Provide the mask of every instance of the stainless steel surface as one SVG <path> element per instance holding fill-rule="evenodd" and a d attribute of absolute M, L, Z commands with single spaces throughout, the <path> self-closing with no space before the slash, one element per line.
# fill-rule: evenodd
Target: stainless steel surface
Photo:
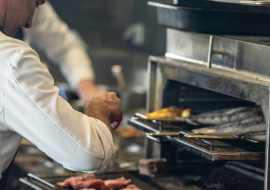
<path fill-rule="evenodd" d="M 188 10 L 185 6 L 174 6 L 157 3 L 151 3 L 157 7 L 158 17 L 158 22 L 162 25 L 167 27 L 167 49 L 165 57 L 149 57 L 149 64 L 148 77 L 150 77 L 147 106 L 152 111 L 161 108 L 163 99 L 161 90 L 168 79 L 191 85 L 234 97 L 253 102 L 261 106 L 267 123 L 267 140 L 265 143 L 265 156 L 263 152 L 251 156 L 247 154 L 238 152 L 232 153 L 224 153 L 224 157 L 240 159 L 265 159 L 264 190 L 270 190 L 269 162 L 270 158 L 269 146 L 270 128 L 269 130 L 270 117 L 269 113 L 270 98 L 269 94 L 270 90 L 270 69 L 269 65 L 270 45 L 270 37 L 215 36 L 214 38 L 209 36 L 220 32 L 219 28 L 214 29 L 208 25 L 209 22 L 205 22 L 197 15 L 196 11 L 200 12 L 204 8 L 196 10 L 192 8 Z M 222 30 L 232 34 L 236 31 L 242 34 L 262 35 L 260 34 L 269 35 L 269 30 L 262 32 L 266 28 L 262 25 L 263 21 L 251 15 L 250 20 L 245 13 L 245 18 L 239 19 L 239 24 L 232 27 L 228 27 L 226 21 L 221 23 L 218 16 L 209 16 L 209 18 L 219 27 L 224 27 Z M 184 139 L 174 138 L 179 141 L 187 147 L 196 150 L 196 146 L 192 146 Z M 205 156 L 211 159 L 221 159 L 218 154 L 209 155 L 205 150 Z M 244 3 L 264 4 L 270 1 L 245 1 Z M 220 50 L 224 48 L 222 55 L 215 55 L 212 50 Z M 175 0 L 174 4 L 182 5 L 187 1 L 179 1 Z M 244 6 L 252 11 L 258 9 L 252 6 Z M 252 20 L 256 22 L 257 27 L 251 27 Z M 201 34 L 189 33 L 193 31 L 207 34 Z M 196 25 L 197 23 L 202 30 L 197 30 Z M 249 25 L 246 29 L 243 30 L 245 23 Z M 195 17 L 185 17 L 191 13 Z M 238 18 L 231 15 L 232 21 Z M 230 0 L 220 0 L 224 2 L 233 2 Z M 239 1 L 233 0 L 234 3 L 240 3 Z M 220 9 L 218 14 L 222 12 Z"/>
<path fill-rule="evenodd" d="M 214 161 L 219 160 L 264 160 L 265 156 L 264 152 L 263 151 L 253 152 L 249 151 L 247 147 L 245 148 L 231 148 L 225 143 L 220 142 L 217 140 L 213 140 L 212 142 L 202 139 L 201 144 L 199 140 L 192 139 L 186 139 L 175 137 L 173 138 L 172 139 L 174 144 L 184 147 L 185 149 L 206 159 Z M 219 143 L 218 148 L 217 150 L 212 143 Z"/>
<path fill-rule="evenodd" d="M 169 140 L 165 137 L 168 136 L 178 136 L 179 134 L 179 132 L 157 132 L 155 133 L 145 133 L 145 136 L 150 139 L 158 143 L 162 143 L 167 141 Z"/>
<path fill-rule="evenodd" d="M 179 132 L 173 132 L 165 131 L 167 132 L 163 132 L 151 133 L 146 133 L 150 136 L 158 137 L 169 136 L 178 136 L 179 134 Z"/>
<path fill-rule="evenodd" d="M 239 140 L 239 138 L 232 136 L 222 136 L 208 135 L 195 135 L 195 134 L 193 135 L 189 134 L 185 134 L 184 137 L 189 138 L 195 138 L 210 139 L 235 139 Z"/>
<path fill-rule="evenodd" d="M 227 50 L 222 57 L 222 55 L 213 55 L 212 60 L 212 67 L 220 67 L 231 70 L 239 72 L 245 74 L 250 74 L 256 77 L 268 80 L 270 79 L 270 71 L 268 62 L 269 60 L 270 48 L 269 44 L 265 43 L 270 41 L 270 40 L 266 38 L 260 38 L 256 41 L 250 38 L 246 38 L 234 39 L 231 37 L 219 36 L 215 36 L 213 42 L 213 49 L 219 50 L 223 48 Z M 210 36 L 206 35 L 190 33 L 179 31 L 172 29 L 167 29 L 167 48 L 166 57 L 172 58 L 194 63 L 207 65 L 209 50 L 208 52 L 209 44 L 209 40 Z"/>
<path fill-rule="evenodd" d="M 214 39 L 213 35 L 210 35 L 209 42 L 208 56 L 207 67 L 207 68 L 211 68 L 212 61 L 212 57 L 213 53 L 212 55 L 213 45 L 213 37 Z"/>
<path fill-rule="evenodd" d="M 167 79 L 175 80 L 176 81 L 217 92 L 231 96 L 250 101 L 261 105 L 267 122 L 267 137 L 265 153 L 265 190 L 270 189 L 270 185 L 268 184 L 269 178 L 269 172 L 268 168 L 269 158 L 269 93 L 270 80 L 265 77 L 257 77 L 255 73 L 249 73 L 231 69 L 232 70 L 222 67 L 214 67 L 209 69 L 203 64 L 193 63 L 190 61 L 184 61 L 162 57 L 158 57 L 150 56 L 149 63 L 151 70 L 149 77 L 153 79 L 155 78 L 157 71 L 161 77 L 159 81 L 151 81 L 151 89 L 161 89 Z M 244 65 L 244 68 L 248 67 L 256 66 L 257 70 L 263 70 L 260 64 L 263 60 L 259 60 L 252 64 L 247 60 L 248 63 Z M 256 47 L 262 48 L 269 51 L 269 47 L 262 46 L 258 45 L 241 43 L 238 43 L 250 48 L 252 46 L 255 51 Z M 162 96 L 160 91 L 158 95 L 157 90 L 153 90 L 148 92 L 155 101 L 156 96 Z M 243 155 L 239 153 L 224 155 L 230 157 L 242 158 Z M 261 54 L 256 51 L 249 55 L 250 60 L 252 55 L 259 57 Z M 148 107 L 152 107 L 155 108 L 157 103 L 149 101 Z M 261 153 L 251 159 L 262 158 Z M 246 57 L 242 55 L 244 59 Z M 163 102 L 159 102 L 160 105 Z M 266 65 L 267 62 L 262 66 Z M 267 57 L 265 56 L 265 61 Z"/>
<path fill-rule="evenodd" d="M 168 3 L 148 2 L 149 5 L 156 7 L 157 11 L 158 24 L 171 28 L 174 28 L 179 30 L 184 31 L 208 34 L 215 35 L 235 35 L 258 36 L 270 36 L 270 26 L 263 24 L 269 22 L 270 18 L 269 10 L 270 8 L 266 6 L 255 6 L 243 5 L 231 3 L 226 3 L 210 1 L 195 0 L 191 1 L 186 0 L 182 0 L 176 5 Z"/>
<path fill-rule="evenodd" d="M 251 0 L 243 0 L 239 2 L 242 4 L 254 5 L 257 6 L 255 5 L 260 5 L 269 6 L 270 5 L 270 1 L 265 1 Z"/>
<path fill-rule="evenodd" d="M 232 136 L 220 138 L 219 137 L 216 139 L 206 135 L 206 138 L 188 138 L 184 135 L 187 135 L 188 126 L 184 130 L 180 125 L 178 130 L 176 129 L 168 131 L 161 130 L 157 130 L 158 125 L 148 121 L 138 121 L 131 118 L 128 123 L 139 129 L 146 131 L 159 131 L 157 132 L 147 132 L 146 137 L 158 143 L 154 144 L 162 143 L 160 145 L 169 141 L 170 141 L 175 145 L 206 159 L 214 161 L 215 160 L 264 160 L 264 144 L 258 143 L 250 142 L 240 138 L 233 138 Z M 176 125 L 172 123 L 166 125 Z"/>
<path fill-rule="evenodd" d="M 55 189 L 54 185 L 53 185 L 42 179 L 30 173 L 29 172 L 28 176 L 27 176 L 29 181 L 34 180 L 40 181 L 45 185 L 53 189 Z"/>
<path fill-rule="evenodd" d="M 212 56 L 215 54 L 222 54 L 220 55 L 224 56 L 225 50 L 223 47 L 221 50 L 213 50 L 213 42 L 214 36 L 212 35 L 210 35 L 209 42 L 208 58 L 207 64 L 207 68 L 211 68 L 212 60 Z"/>
<path fill-rule="evenodd" d="M 157 138 L 155 136 L 153 136 L 151 134 L 148 133 L 145 134 L 145 136 L 149 139 L 157 143 L 161 143 L 165 141 L 160 138 Z M 165 140 L 166 141 L 166 140 Z"/>
<path fill-rule="evenodd" d="M 270 108 L 268 107 L 266 108 L 265 108 L 268 112 L 268 118 L 266 118 L 267 125 L 266 132 L 267 137 L 266 139 L 265 156 L 265 169 L 264 178 L 265 176 L 264 185 L 264 190 L 269 190 L 270 188 L 270 167 L 269 169 L 270 161 L 270 112 L 269 110 Z M 270 105 L 270 95 L 269 98 L 269 102 L 268 106 Z M 269 90 L 270 92 L 270 88 L 269 86 Z"/>
<path fill-rule="evenodd" d="M 184 122 L 194 125 L 198 125 L 198 124 L 194 122 L 187 118 L 177 117 L 176 117 L 173 119 L 150 119 L 145 116 L 147 118 L 136 117 L 132 117 L 132 119 L 138 120 L 151 121 L 155 123 L 157 123 L 161 125 L 162 127 L 163 123 L 173 123 L 177 122 L 179 123 Z"/>

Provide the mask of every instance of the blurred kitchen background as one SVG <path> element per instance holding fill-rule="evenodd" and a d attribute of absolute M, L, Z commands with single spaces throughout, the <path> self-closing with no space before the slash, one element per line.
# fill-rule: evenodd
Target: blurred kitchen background
<path fill-rule="evenodd" d="M 92 61 L 96 76 L 96 83 L 113 86 L 117 86 L 117 82 L 111 73 L 111 65 L 121 65 L 123 68 L 123 74 L 128 86 L 135 85 L 146 87 L 146 75 L 147 61 L 149 54 L 160 55 L 164 55 L 165 51 L 165 28 L 160 27 L 157 23 L 156 13 L 154 8 L 147 5 L 147 1 L 141 0 L 80 0 L 76 1 L 70 0 L 55 0 L 50 2 L 62 20 L 66 22 L 84 41 Z M 56 82 L 65 82 L 57 67 L 49 62 L 42 53 L 37 50 L 41 57 L 42 61 L 48 63 L 50 72 L 54 77 Z"/>

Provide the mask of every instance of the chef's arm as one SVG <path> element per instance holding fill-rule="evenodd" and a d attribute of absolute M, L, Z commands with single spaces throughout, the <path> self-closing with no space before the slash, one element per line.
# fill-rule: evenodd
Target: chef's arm
<path fill-rule="evenodd" d="M 88 113 L 89 116 L 76 111 L 63 99 L 59 95 L 59 89 L 54 86 L 54 82 L 52 77 L 48 71 L 39 60 L 37 54 L 30 48 L 24 47 L 24 49 L 18 53 L 11 64 L 5 85 L 5 92 L 6 97 L 3 101 L 5 106 L 5 121 L 8 128 L 27 139 L 34 144 L 45 153 L 68 169 L 79 171 L 93 172 L 104 169 L 115 154 L 112 136 L 110 129 L 110 123 L 115 121 L 121 119 L 121 108 L 118 106 L 120 101 L 115 99 L 114 95 L 106 92 L 105 94 L 99 93 L 89 101 L 95 102 L 89 105 L 89 110 L 94 109 Z M 110 108 L 118 109 L 117 113 Z M 119 116 L 116 120 L 115 114 Z M 100 94 L 101 97 L 96 97 Z"/>
<path fill-rule="evenodd" d="M 35 13 L 32 26 L 29 30 L 24 30 L 24 33 L 26 42 L 32 43 L 34 44 L 43 50 L 49 59 L 49 60 L 58 65 L 63 75 L 70 85 L 73 90 L 77 91 L 78 95 L 82 98 L 85 103 L 92 95 L 99 91 L 99 89 L 94 82 L 95 78 L 93 69 L 91 65 L 91 61 L 83 43 L 58 16 L 49 2 L 40 7 Z"/>

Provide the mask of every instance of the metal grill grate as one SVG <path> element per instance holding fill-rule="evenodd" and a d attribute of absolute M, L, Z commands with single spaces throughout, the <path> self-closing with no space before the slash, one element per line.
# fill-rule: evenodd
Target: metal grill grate
<path fill-rule="evenodd" d="M 131 184 L 134 184 L 143 190 L 211 190 L 230 190 L 263 189 L 263 181 L 242 174 L 237 172 L 236 167 L 234 165 L 235 170 L 231 170 L 230 167 L 226 167 L 226 165 L 220 164 L 189 164 L 191 165 L 186 164 L 172 170 L 168 170 L 165 176 L 158 178 L 150 178 L 139 174 L 138 171 L 126 172 L 121 172 L 101 174 L 96 175 L 96 177 L 104 180 L 108 179 L 112 179 L 119 178 L 123 176 L 128 179 L 132 180 Z M 57 190 L 64 190 L 64 188 L 58 187 L 56 183 L 65 179 L 70 176 L 57 176 L 55 177 L 43 177 L 42 179 L 49 183 L 52 187 L 46 185 L 40 181 L 24 178 L 20 180 L 22 185 L 26 186 L 30 190 L 50 190 L 54 189 L 53 186 Z M 258 174 L 252 174 L 258 176 Z"/>

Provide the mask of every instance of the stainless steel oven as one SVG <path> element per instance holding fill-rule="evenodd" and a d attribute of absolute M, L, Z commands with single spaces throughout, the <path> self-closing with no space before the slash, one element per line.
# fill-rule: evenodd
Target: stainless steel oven
<path fill-rule="evenodd" d="M 156 158 L 165 157 L 168 161 L 168 165 L 174 167 L 187 165 L 191 163 L 205 165 L 208 160 L 218 163 L 223 163 L 225 167 L 236 170 L 250 176 L 264 181 L 264 185 L 258 185 L 256 189 L 270 189 L 269 178 L 269 116 L 270 62 L 270 34 L 270 30 L 264 27 L 265 21 L 269 20 L 268 7 L 243 6 L 239 4 L 214 3 L 207 1 L 189 1 L 182 0 L 172 4 L 156 3 L 152 2 L 148 3 L 157 8 L 158 22 L 163 26 L 167 27 L 167 46 L 165 56 L 150 56 L 148 64 L 148 78 L 147 112 L 152 112 L 159 109 L 173 105 L 191 108 L 194 114 L 202 113 L 208 111 L 245 106 L 250 107 L 261 106 L 266 123 L 266 142 L 259 142 L 236 139 L 223 139 L 191 138 L 189 127 L 182 124 L 143 121 L 132 118 L 128 122 L 137 128 L 146 132 L 146 147 L 145 156 L 149 158 Z M 252 1 L 242 3 L 260 4 L 260 2 Z M 250 187 L 243 187 L 243 189 L 255 189 Z M 235 188 L 241 188 L 235 183 Z M 260 17 L 264 19 L 251 19 Z M 267 5 L 266 1 L 261 4 Z M 231 5 L 234 9 L 229 9 Z"/>

